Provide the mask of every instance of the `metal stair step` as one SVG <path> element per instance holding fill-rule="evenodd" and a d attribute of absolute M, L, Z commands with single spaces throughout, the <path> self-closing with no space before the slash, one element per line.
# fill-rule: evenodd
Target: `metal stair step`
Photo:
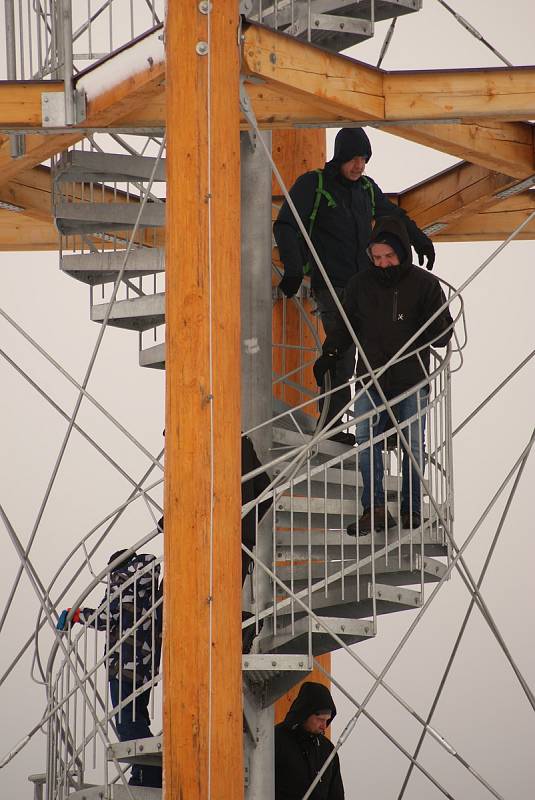
<path fill-rule="evenodd" d="M 295 621 L 294 625 L 279 625 L 275 634 L 269 634 L 263 637 L 259 636 L 259 647 L 263 652 L 276 653 L 301 653 L 308 648 L 309 621 L 306 617 Z M 331 630 L 339 636 L 348 645 L 374 637 L 376 632 L 373 622 L 369 620 L 352 619 L 333 617 L 322 618 Z M 338 649 L 339 645 L 330 634 L 326 633 L 320 624 L 312 620 L 311 624 L 312 632 L 312 651 L 315 656 Z"/>
<path fill-rule="evenodd" d="M 162 342 L 141 350 L 139 352 L 139 364 L 143 367 L 159 369 L 165 369 L 165 342 Z"/>
<path fill-rule="evenodd" d="M 311 436 L 306 434 L 301 434 L 297 432 L 274 426 L 272 432 L 274 445 L 273 450 L 282 449 L 281 445 L 290 448 L 301 446 L 307 444 L 310 440 Z M 327 439 L 316 445 L 320 454 L 331 456 L 338 456 L 346 453 L 354 448 Z M 355 464 L 355 458 L 350 456 L 343 463 L 349 468 L 349 463 L 352 459 Z"/>
<path fill-rule="evenodd" d="M 307 413 L 302 409 L 295 409 L 289 404 L 278 398 L 273 398 L 273 417 L 291 411 L 294 418 L 305 433 L 313 434 L 316 426 L 317 418 Z M 274 423 L 277 427 L 295 431 L 296 429 L 295 424 L 289 415 L 277 419 Z"/>
<path fill-rule="evenodd" d="M 136 800 L 160 800 L 162 797 L 162 789 L 156 788 L 131 786 L 126 787 L 122 784 L 115 783 L 108 786 L 102 785 L 79 790 L 68 795 L 69 800 L 131 800 L 132 796 Z"/>
<path fill-rule="evenodd" d="M 140 331 L 147 330 L 165 322 L 165 293 L 159 293 L 114 302 L 108 323 L 111 326 Z M 91 306 L 91 320 L 97 322 L 103 322 L 109 303 L 103 303 Z"/>
<path fill-rule="evenodd" d="M 114 282 L 123 265 L 126 253 L 126 249 L 114 251 L 68 255 L 63 255 L 60 262 L 60 267 L 63 272 L 84 283 L 92 285 L 110 282 Z M 125 278 L 135 278 L 165 272 L 165 253 L 163 248 L 133 248 L 129 254 L 127 264 L 123 274 Z"/>
<path fill-rule="evenodd" d="M 162 765 L 162 760 L 163 744 L 161 735 L 157 736 L 115 743 L 109 746 L 107 753 L 107 760 L 111 761 L 115 760 L 131 764 Z"/>
<path fill-rule="evenodd" d="M 98 233 L 118 230 L 125 231 L 135 226 L 140 210 L 140 203 L 132 201 L 130 202 L 109 202 L 105 203 L 91 202 L 78 203 L 74 202 L 59 202 L 55 204 L 54 211 L 55 223 L 61 234 L 66 235 L 89 233 Z M 138 224 L 140 228 L 165 226 L 166 203 L 147 202 L 143 208 Z"/>
<path fill-rule="evenodd" d="M 395 544 L 399 529 L 395 528 L 389 530 L 387 536 L 384 532 L 376 532 L 373 537 L 369 534 L 357 537 L 348 535 L 344 529 L 336 532 L 319 529 L 310 531 L 306 530 L 276 530 L 276 560 L 286 560 L 292 551 L 296 559 L 306 556 L 310 544 L 312 557 L 317 557 L 327 550 L 330 557 L 335 558 L 339 552 L 350 553 L 363 557 L 371 552 L 372 544 L 375 550 L 383 547 L 387 544 Z M 424 525 L 423 537 L 420 528 L 413 530 L 409 540 L 401 544 L 402 549 L 412 546 L 420 548 L 423 541 L 425 554 L 432 555 L 431 549 L 436 550 L 436 555 L 446 555 L 447 549 L 441 537 L 437 537 L 435 529 L 431 530 L 428 525 Z M 399 531 L 404 538 L 410 533 L 409 529 L 403 529 Z"/>
<path fill-rule="evenodd" d="M 325 614 L 339 618 L 362 619 L 373 615 L 375 597 L 375 611 L 379 615 L 418 608 L 421 604 L 421 595 L 419 591 L 402 587 L 396 587 L 386 584 L 376 583 L 374 592 L 371 581 L 361 580 L 357 586 L 354 576 L 351 581 L 346 581 L 344 587 L 340 582 L 336 589 L 329 588 L 328 596 L 322 593 L 313 593 L 312 598 L 312 609 L 320 616 Z M 292 609 L 290 605 L 277 614 L 277 620 L 282 622 L 292 615 Z M 304 618 L 305 612 L 295 603 L 293 610 L 294 619 Z"/>
<path fill-rule="evenodd" d="M 411 553 L 403 550 L 399 554 L 397 550 L 386 555 L 381 555 L 375 558 L 372 564 L 370 559 L 366 559 L 359 567 L 358 571 L 361 578 L 372 574 L 373 567 L 376 575 L 381 575 L 381 583 L 403 583 L 392 579 L 392 574 L 398 571 L 401 573 L 410 572 L 409 580 L 403 581 L 407 585 L 412 585 L 420 582 L 420 569 L 421 561 L 419 552 L 414 552 L 411 560 Z M 325 591 L 320 583 L 327 577 L 332 579 L 329 583 L 329 590 L 341 582 L 339 574 L 343 573 L 346 581 L 351 578 L 354 582 L 357 571 L 356 560 L 347 558 L 345 563 L 319 560 L 311 563 L 312 579 L 319 584 L 317 588 L 312 587 L 312 591 Z M 293 591 L 296 592 L 308 588 L 308 563 L 276 566 L 276 574 L 279 579 L 289 584 L 293 576 Z M 424 560 L 424 573 L 429 574 L 431 580 L 438 580 L 443 576 L 447 569 L 446 565 L 436 559 L 425 555 Z"/>
<path fill-rule="evenodd" d="M 154 181 L 161 182 L 166 180 L 166 160 L 161 158 L 155 169 L 157 160 L 155 157 L 136 155 L 104 153 L 92 151 L 71 150 L 64 154 L 56 172 L 55 182 L 107 182 L 149 181 L 154 170 Z"/>

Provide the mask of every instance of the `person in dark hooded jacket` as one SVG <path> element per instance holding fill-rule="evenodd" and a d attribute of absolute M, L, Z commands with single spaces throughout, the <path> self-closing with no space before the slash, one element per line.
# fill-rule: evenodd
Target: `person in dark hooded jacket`
<path fill-rule="evenodd" d="M 412 264 L 409 238 L 403 222 L 394 218 L 385 218 L 375 226 L 369 247 L 372 264 L 370 269 L 355 276 L 347 286 L 344 308 L 372 369 L 377 370 L 388 362 L 402 347 L 445 303 L 445 297 L 437 278 Z M 430 346 L 445 347 L 453 334 L 453 322 L 447 306 L 429 325 L 408 349 L 406 354 L 418 350 L 418 354 L 402 356 L 379 377 L 379 383 L 387 399 L 393 399 L 425 380 L 429 374 Z M 359 523 L 359 534 L 391 527 L 396 524 L 388 511 L 385 515 L 384 503 L 382 446 L 379 441 L 375 446 L 362 448 L 359 453 L 359 464 L 363 481 L 362 503 L 364 511 Z M 428 400 L 429 386 L 425 384 L 395 405 L 394 411 L 399 422 L 416 417 L 404 431 L 417 462 L 422 470 L 424 463 L 425 408 Z M 404 528 L 419 527 L 421 518 L 421 499 L 420 480 L 407 454 L 403 452 L 401 504 L 401 523 Z M 326 373 L 353 341 L 345 326 L 340 322 L 339 326 L 325 341 L 322 354 L 313 369 L 319 384 Z M 363 392 L 362 387 L 370 380 L 363 360 L 358 358 L 356 375 L 364 380 L 356 385 L 355 416 L 363 416 L 383 404 L 373 384 Z M 372 433 L 376 437 L 392 425 L 384 409 L 372 418 Z M 367 418 L 356 425 L 356 442 L 362 446 L 370 440 L 370 424 Z M 374 514 L 371 513 L 371 449 L 373 456 Z M 355 536 L 357 526 L 352 522 L 347 532 Z"/>
<path fill-rule="evenodd" d="M 342 128 L 336 136 L 333 159 L 324 165 L 323 170 L 310 171 L 300 176 L 290 190 L 290 195 L 339 299 L 343 302 L 345 288 L 352 277 L 369 266 L 366 250 L 372 231 L 373 220 L 394 215 L 404 221 L 421 265 L 427 260 L 427 269 L 432 270 L 435 256 L 432 242 L 405 213 L 401 208 L 391 203 L 376 183 L 364 174 L 365 167 L 373 153 L 368 137 L 362 128 Z M 274 225 L 274 233 L 285 274 L 278 287 L 289 298 L 297 292 L 303 278 L 305 264 L 310 266 L 312 289 L 327 337 L 337 326 L 340 319 L 335 303 L 305 243 L 289 205 L 285 200 Z M 355 349 L 351 345 L 339 360 L 332 378 L 332 388 L 346 384 L 354 373 Z M 351 397 L 350 388 L 346 388 L 331 394 L 327 421 L 338 418 Z M 354 444 L 354 436 L 343 432 L 332 437 L 342 443 Z"/>
<path fill-rule="evenodd" d="M 327 687 L 317 682 L 307 681 L 302 684 L 298 695 L 292 704 L 283 722 L 275 726 L 275 800 L 301 800 L 334 748 L 333 744 L 324 736 L 325 730 L 336 716 L 336 708 L 331 695 Z M 344 791 L 338 756 L 336 754 L 311 795 L 311 800 L 344 800 Z"/>

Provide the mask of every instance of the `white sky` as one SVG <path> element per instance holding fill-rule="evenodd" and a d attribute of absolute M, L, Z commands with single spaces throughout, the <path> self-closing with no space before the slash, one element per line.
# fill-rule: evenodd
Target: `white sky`
<path fill-rule="evenodd" d="M 532 755 L 535 719 L 511 671 L 479 614 L 475 611 L 434 724 L 508 800 L 522 800 L 533 794 L 535 771 Z M 453 386 L 454 426 L 533 348 L 533 242 L 512 243 L 465 293 L 469 338 L 463 370 L 455 376 Z M 88 288 L 59 273 L 57 253 L 2 253 L 0 257 L 3 285 L 1 305 L 80 381 L 99 330 L 89 319 Z M 0 358 L 2 388 L 0 501 L 23 541 L 27 541 L 67 424 Z M 520 374 L 455 440 L 456 538 L 462 544 L 484 507 L 529 438 L 533 421 L 533 369 Z M 532 566 L 535 555 L 530 489 L 534 484 L 534 468 L 529 463 L 483 587 L 484 596 L 528 684 L 535 686 L 534 610 Z M 74 433 L 31 555 L 45 581 L 76 540 L 129 494 L 129 485 Z M 109 327 L 88 389 L 155 454 L 162 446 L 164 373 L 138 368 L 136 334 Z M 390 683 L 425 716 L 468 602 L 467 591 L 455 574 L 389 673 Z M 436 1 L 426 0 L 423 12 L 401 19 L 383 66 L 387 69 L 493 66 L 498 60 L 458 25 Z M 384 800 L 397 797 L 407 761 L 362 718 L 341 753 L 347 800 Z M 531 0 L 518 0 L 507 5 L 479 0 L 451 3 L 515 64 L 532 64 L 535 15 Z M 452 158 L 372 130 L 373 157 L 368 170 L 385 191 L 401 190 L 454 162 Z M 1 689 L 0 757 L 34 725 L 43 708 L 43 691 L 29 680 L 29 659 L 25 659 Z M 76 392 L 0 319 L 0 346 L 71 412 Z M 491 795 L 431 741 L 422 749 L 422 762 L 460 800 L 483 800 Z M 1 798 L 31 797 L 27 774 L 44 771 L 44 738 L 39 734 L 17 759 L 0 773 Z M 457 286 L 495 248 L 492 243 L 438 245 L 436 272 Z M 38 606 L 27 581 L 23 582 L 1 637 L 0 666 L 1 672 L 31 628 Z M 147 460 L 84 403 L 79 419 L 134 477 L 141 475 Z M 377 639 L 359 646 L 359 654 L 379 671 L 410 623 L 413 611 L 380 618 Z M 368 709 L 410 749 L 420 730 L 401 708 L 378 691 Z M 151 523 L 146 507 L 138 503 L 120 522 L 109 548 L 137 539 Z M 365 695 L 370 682 L 344 653 L 334 657 L 335 674 L 358 700 Z M 505 496 L 467 551 L 467 560 L 476 576 L 494 532 Z M 18 563 L 5 533 L 0 568 L 0 608 Z M 409 800 L 431 800 L 443 796 L 415 771 L 405 797 Z M 374 40 L 357 47 L 355 56 L 374 64 L 388 24 L 380 23 Z M 353 711 L 337 696 L 339 715 L 334 726 L 335 736 Z"/>

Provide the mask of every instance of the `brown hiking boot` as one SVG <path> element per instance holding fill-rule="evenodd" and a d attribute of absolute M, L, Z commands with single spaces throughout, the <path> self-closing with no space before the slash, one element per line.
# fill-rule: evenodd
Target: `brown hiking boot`
<path fill-rule="evenodd" d="M 367 508 L 359 519 L 359 535 L 365 535 L 371 532 L 372 528 L 372 516 L 371 509 Z M 373 527 L 375 531 L 381 531 L 385 529 L 385 509 L 381 506 L 374 509 Z M 388 510 L 386 513 L 386 524 L 388 528 L 395 527 L 396 522 Z M 349 535 L 356 536 L 357 528 L 356 523 L 351 523 L 346 530 Z"/>
<path fill-rule="evenodd" d="M 421 515 L 417 512 L 413 512 L 412 515 L 408 512 L 402 512 L 401 517 L 401 522 L 402 528 L 413 529 L 420 527 L 421 523 Z"/>

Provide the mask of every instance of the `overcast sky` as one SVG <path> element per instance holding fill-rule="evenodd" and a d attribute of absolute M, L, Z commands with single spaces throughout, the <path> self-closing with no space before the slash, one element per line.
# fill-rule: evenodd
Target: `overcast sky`
<path fill-rule="evenodd" d="M 489 630 L 475 612 L 434 724 L 507 800 L 522 800 L 533 795 L 535 768 L 532 755 L 535 727 L 533 714 Z M 465 292 L 469 337 L 464 366 L 453 382 L 454 426 L 533 348 L 533 243 L 511 244 Z M 81 381 L 99 330 L 89 319 L 88 289 L 59 273 L 57 253 L 1 253 L 2 307 Z M 27 542 L 67 425 L 0 357 L 2 387 L 0 500 L 22 540 Z M 533 422 L 533 369 L 527 369 L 455 439 L 456 538 L 460 544 L 528 440 Z M 74 433 L 31 554 L 45 582 L 77 539 L 127 496 L 130 486 L 97 454 Z M 529 462 L 483 588 L 484 596 L 528 684 L 535 686 L 534 610 L 532 570 L 535 553 L 530 495 L 535 471 Z M 138 368 L 136 334 L 108 328 L 88 389 L 155 454 L 162 446 L 164 373 Z M 389 673 L 390 683 L 424 716 L 468 603 L 467 591 L 455 574 Z M 492 66 L 500 63 L 434 0 L 426 0 L 422 12 L 400 19 L 384 67 L 388 69 Z M 347 800 L 389 800 L 397 797 L 407 761 L 362 718 L 341 754 Z M 506 6 L 481 0 L 451 1 L 513 64 L 532 64 L 535 15 L 531 0 L 518 0 Z M 385 191 L 402 190 L 456 161 L 452 158 L 371 129 L 374 156 L 367 170 Z M 1 756 L 38 720 L 44 701 L 43 690 L 29 680 L 30 659 L 25 659 L 0 690 L 2 699 Z M 74 390 L 1 319 L 0 346 L 70 413 L 76 398 Z M 491 796 L 432 741 L 422 750 L 422 761 L 458 800 L 481 800 Z M 0 666 L 2 670 L 30 632 L 38 608 L 29 583 L 23 581 L 2 635 Z M 1 799 L 31 797 L 27 774 L 45 770 L 44 738 L 39 734 L 19 757 L 0 773 Z M 134 477 L 141 475 L 147 460 L 85 403 L 78 419 Z M 494 243 L 438 245 L 436 272 L 458 286 L 495 247 Z M 379 671 L 412 619 L 412 611 L 380 618 L 377 639 L 359 646 L 359 654 Z M 402 709 L 379 692 L 368 708 L 410 749 L 420 730 Z M 141 502 L 120 520 L 109 549 L 130 543 L 149 529 L 152 520 Z M 333 659 L 335 673 L 357 700 L 363 698 L 369 685 L 359 667 L 344 654 Z M 467 551 L 467 560 L 476 576 L 496 526 L 505 496 Z M 0 602 L 2 606 L 18 562 L 5 533 L 0 568 Z M 409 800 L 432 800 L 443 795 L 415 772 L 405 796 Z M 358 59 L 375 63 L 387 25 L 381 23 L 374 40 L 355 49 Z M 353 710 L 337 694 L 339 713 L 334 729 L 335 737 Z M 94 566 L 103 567 L 104 556 Z"/>

